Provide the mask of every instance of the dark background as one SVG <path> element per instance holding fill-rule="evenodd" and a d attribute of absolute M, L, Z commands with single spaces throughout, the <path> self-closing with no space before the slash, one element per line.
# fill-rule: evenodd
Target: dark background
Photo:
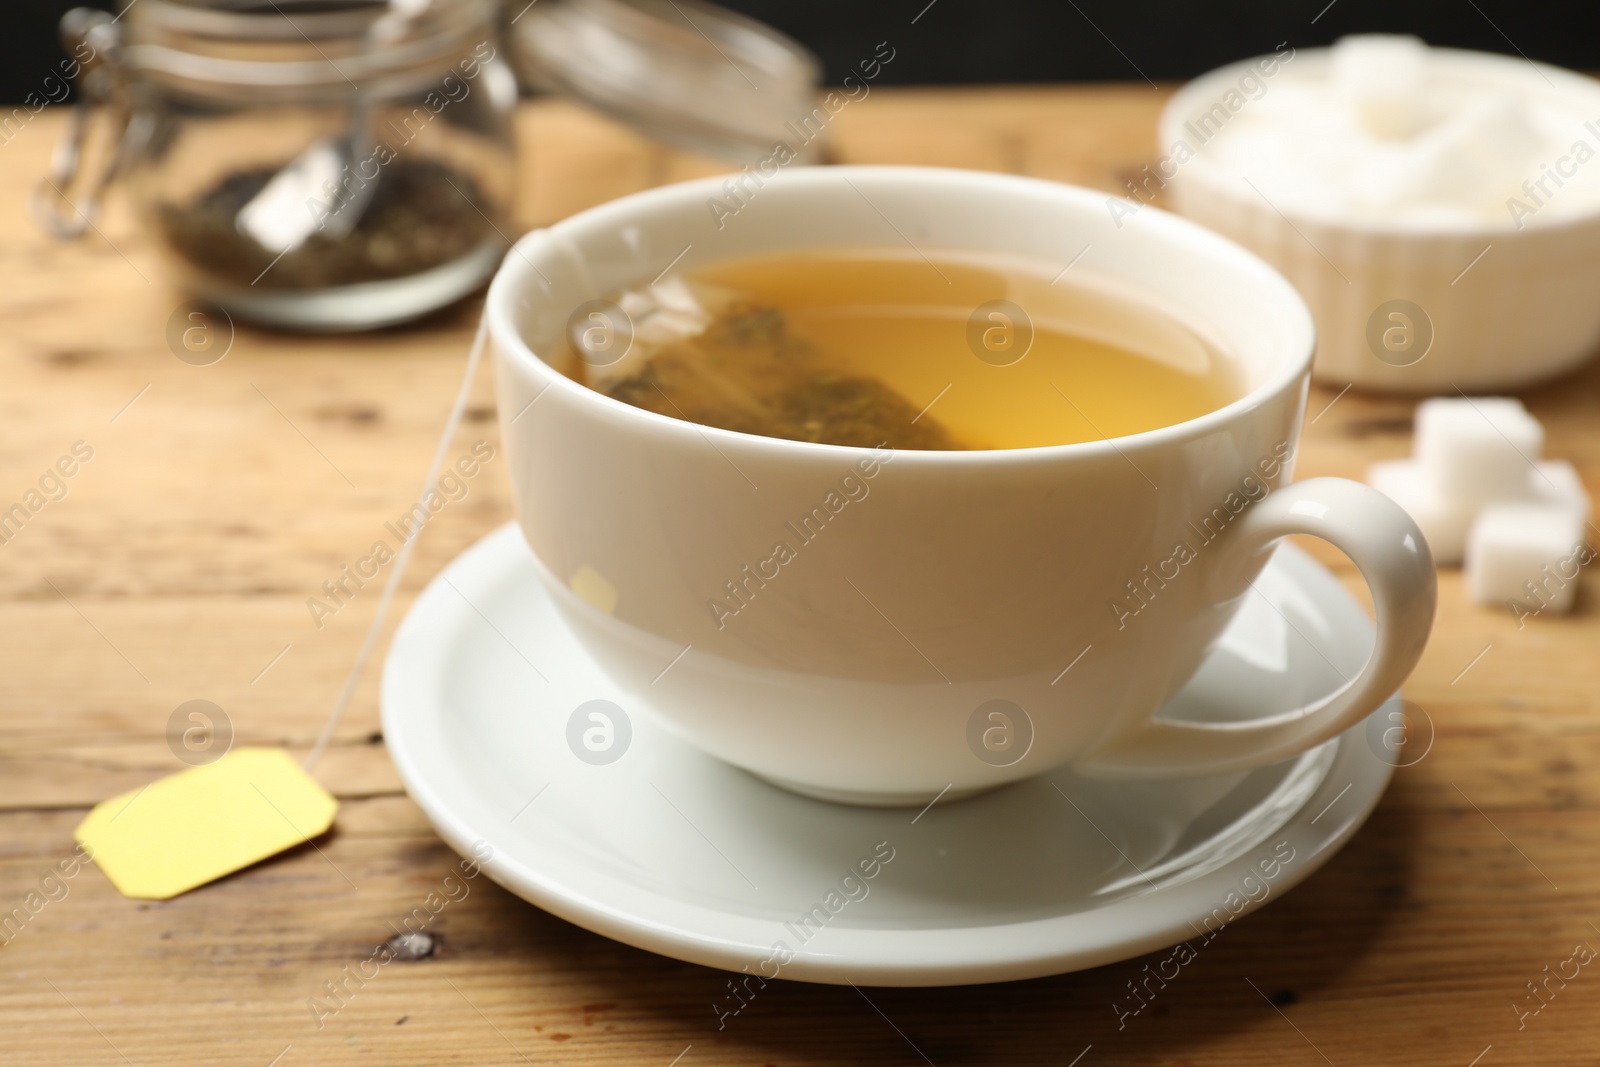
<path fill-rule="evenodd" d="M 882 69 L 881 82 L 905 84 L 1098 80 L 1183 80 L 1231 60 L 1272 50 L 1283 40 L 1298 48 L 1323 44 L 1352 32 L 1409 32 L 1434 44 L 1518 54 L 1580 70 L 1600 70 L 1600 13 L 1594 0 L 1536 4 L 1511 0 L 1333 0 L 1201 0 L 933 0 L 807 0 L 732 0 L 726 5 L 780 27 L 819 53 L 835 83 L 886 39 L 897 52 L 892 64 Z M 53 27 L 71 0 L 4 0 L 5 30 L 0 35 L 0 100 L 17 103 L 55 70 L 62 56 Z"/>

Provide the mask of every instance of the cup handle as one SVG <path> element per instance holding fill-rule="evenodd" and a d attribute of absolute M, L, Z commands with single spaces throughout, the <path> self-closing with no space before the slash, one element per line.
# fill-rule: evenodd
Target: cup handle
<path fill-rule="evenodd" d="M 1220 547 L 1224 552 L 1211 576 L 1222 599 L 1241 594 L 1275 543 L 1286 534 L 1305 533 L 1324 539 L 1347 554 L 1365 577 L 1373 598 L 1376 618 L 1375 649 L 1360 672 L 1334 693 L 1306 706 L 1255 720 L 1214 724 L 1150 719 L 1099 745 L 1074 768 L 1086 775 L 1105 778 L 1146 778 L 1239 771 L 1282 761 L 1330 739 L 1363 719 L 1392 696 L 1417 663 L 1430 632 L 1436 604 L 1436 579 L 1430 550 L 1421 532 L 1404 510 L 1374 489 L 1354 481 L 1325 477 L 1292 483 L 1251 504 Z"/>

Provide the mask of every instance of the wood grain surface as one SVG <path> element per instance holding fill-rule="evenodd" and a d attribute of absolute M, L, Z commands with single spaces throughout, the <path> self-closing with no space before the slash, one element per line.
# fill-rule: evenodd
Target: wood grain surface
<path fill-rule="evenodd" d="M 1064 977 L 986 987 L 864 991 L 779 982 L 720 1033 L 709 1005 L 724 992 L 721 974 L 628 948 L 562 922 L 485 883 L 438 918 L 435 955 L 389 966 L 320 1030 L 306 1000 L 385 940 L 455 862 L 402 789 L 378 732 L 377 669 L 369 671 L 318 777 L 343 802 L 334 831 L 318 842 L 166 903 L 126 900 L 90 865 L 0 946 L 0 1064 L 530 1064 L 729 1065 L 891 1064 L 1544 1065 L 1600 1062 L 1600 963 L 1529 993 L 1582 945 L 1600 947 L 1600 632 L 1593 575 L 1585 575 L 1576 615 L 1527 621 L 1470 604 L 1454 571 L 1442 574 L 1439 623 L 1408 692 L 1436 733 L 1427 758 L 1400 771 L 1372 820 L 1322 871 L 1224 934 L 1122 1030 L 1112 1007 L 1151 957 Z M 64 123 L 46 113 L 0 148 L 0 511 L 17 501 L 79 440 L 94 454 L 0 554 L 0 915 L 21 904 L 71 848 L 71 831 L 92 803 L 180 768 L 164 737 L 177 705 L 201 697 L 224 707 L 241 743 L 309 748 L 355 655 L 378 597 L 372 585 L 318 630 L 304 601 L 365 549 L 414 496 L 458 380 L 479 304 L 476 298 L 411 327 L 355 337 L 290 337 L 240 327 L 220 364 L 189 367 L 167 350 L 165 324 L 182 299 L 120 199 L 87 241 L 54 244 L 27 220 L 26 197 Z M 1155 155 L 1154 120 L 1166 92 L 1139 87 L 877 91 L 836 118 L 836 157 L 847 162 L 915 162 L 1018 172 L 1110 189 Z M 658 146 L 563 102 L 525 104 L 518 223 L 524 229 L 641 188 L 722 168 Z M 1409 401 L 1315 389 L 1298 474 L 1360 476 L 1367 463 L 1409 451 Z M 389 630 L 427 578 L 512 513 L 502 466 L 492 462 L 422 537 Z M 1549 454 L 1570 458 L 1600 491 L 1600 367 L 1525 395 L 1549 430 Z M 486 375 L 452 451 L 500 438 Z M 1360 583 L 1340 556 L 1312 546 L 1357 591 Z"/>

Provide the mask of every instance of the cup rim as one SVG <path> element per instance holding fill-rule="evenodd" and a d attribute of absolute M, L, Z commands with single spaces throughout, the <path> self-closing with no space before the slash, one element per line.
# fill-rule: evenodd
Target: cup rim
<path fill-rule="evenodd" d="M 1519 227 L 1509 220 L 1448 222 L 1435 221 L 1407 222 L 1353 217 L 1335 210 L 1309 210 L 1302 204 L 1277 205 L 1272 209 L 1299 222 L 1354 233 L 1408 239 L 1520 239 L 1539 233 L 1573 229 L 1600 220 L 1600 201 L 1586 210 L 1545 218 L 1533 217 Z M 1550 85 L 1551 91 L 1568 96 L 1576 108 L 1600 100 L 1600 82 L 1560 66 L 1488 52 L 1428 45 L 1429 55 L 1456 72 L 1478 70 L 1489 76 L 1510 80 L 1527 78 L 1530 69 Z M 1193 114 L 1199 101 L 1212 98 L 1259 62 L 1275 57 L 1271 52 L 1222 65 L 1184 84 L 1164 105 L 1158 120 L 1159 151 L 1164 152 L 1180 138 L 1177 132 Z M 1237 184 L 1238 174 L 1199 151 L 1167 182 L 1182 182 L 1186 176 L 1196 182 L 1194 193 L 1260 208 L 1260 203 L 1242 193 Z M 1302 62 L 1327 63 L 1332 47 L 1301 48 L 1294 56 Z"/>
<path fill-rule="evenodd" d="M 571 379 L 536 354 L 518 330 L 514 316 L 519 296 L 533 288 L 530 278 L 539 272 L 532 259 L 540 245 L 555 247 L 551 239 L 591 228 L 618 228 L 665 200 L 679 199 L 701 212 L 705 197 L 719 195 L 727 176 L 720 175 L 655 187 L 611 200 L 525 234 L 510 248 L 490 284 L 484 310 L 494 349 L 544 382 L 542 392 L 553 389 L 579 404 L 598 405 L 598 411 L 686 440 L 692 435 L 752 452 L 828 458 L 874 453 L 870 447 L 793 440 L 729 430 L 655 413 L 615 399 Z M 1140 224 L 1158 229 L 1162 238 L 1255 273 L 1263 291 L 1275 290 L 1293 319 L 1294 333 L 1277 365 L 1261 382 L 1229 403 L 1195 417 L 1142 432 L 1097 440 L 1019 448 L 952 450 L 894 448 L 896 461 L 920 464 L 1024 464 L 1099 457 L 1165 448 L 1209 434 L 1273 401 L 1300 382 L 1308 382 L 1316 341 L 1316 329 L 1309 306 L 1289 281 L 1265 260 L 1224 236 L 1170 212 L 1146 206 L 1140 212 Z M 1056 196 L 1083 210 L 1103 211 L 1109 194 L 1046 179 L 953 168 L 892 165 L 798 165 L 785 168 L 784 181 L 826 183 L 848 191 L 850 179 L 898 179 L 908 182 L 953 182 L 996 191 L 1031 191 Z"/>

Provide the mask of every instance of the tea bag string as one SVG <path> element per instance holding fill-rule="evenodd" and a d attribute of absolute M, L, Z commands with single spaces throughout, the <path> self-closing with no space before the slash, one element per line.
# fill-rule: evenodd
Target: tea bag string
<path fill-rule="evenodd" d="M 425 517 L 409 539 L 405 540 L 398 553 L 362 646 L 325 725 L 303 764 L 308 772 L 314 767 L 329 745 L 376 645 L 394 594 L 403 576 L 415 545 L 431 516 L 424 505 Z M 487 340 L 487 304 L 478 323 L 461 385 L 440 437 L 418 501 L 425 502 L 431 492 L 435 491 L 448 448 L 461 422 Z"/>

